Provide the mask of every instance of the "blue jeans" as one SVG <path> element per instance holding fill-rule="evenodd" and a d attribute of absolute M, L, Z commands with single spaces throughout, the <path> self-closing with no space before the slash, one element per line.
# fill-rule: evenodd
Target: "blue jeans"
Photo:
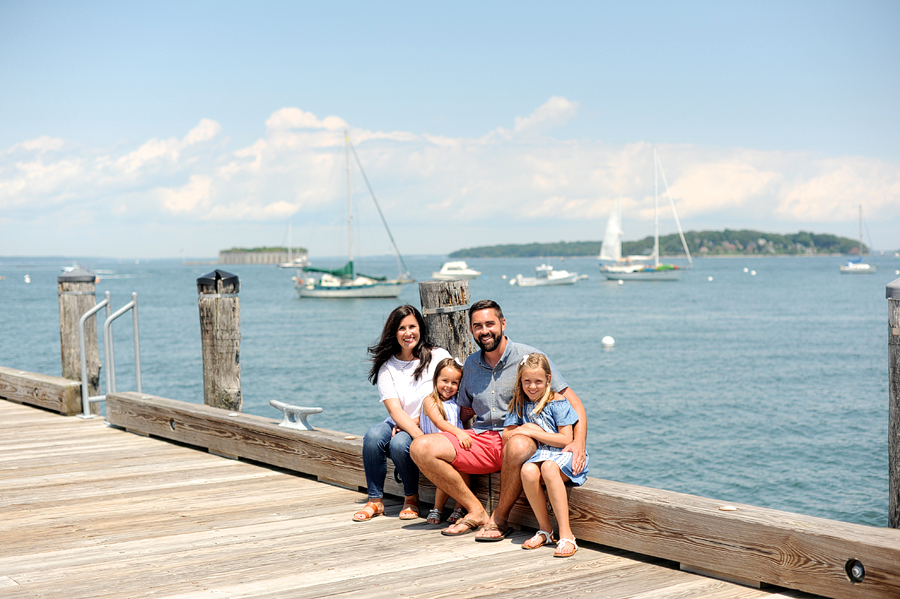
<path fill-rule="evenodd" d="M 410 455 L 409 448 L 413 438 L 404 430 L 391 437 L 393 426 L 385 421 L 369 428 L 364 438 L 362 455 L 367 484 L 369 499 L 379 499 L 384 497 L 384 486 L 387 470 L 387 456 L 390 456 L 403 482 L 404 496 L 410 496 L 418 494 L 418 482 L 419 470 Z"/>

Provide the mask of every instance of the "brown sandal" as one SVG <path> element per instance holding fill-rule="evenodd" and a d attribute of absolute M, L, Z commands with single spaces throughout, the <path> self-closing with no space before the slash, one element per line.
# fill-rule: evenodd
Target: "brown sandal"
<path fill-rule="evenodd" d="M 481 528 L 483 526 L 481 522 L 477 521 L 466 516 L 458 521 L 452 526 L 442 530 L 441 534 L 445 536 L 458 536 L 470 533 L 477 529 Z M 461 525 L 465 527 L 463 530 L 456 532 L 449 531 L 454 526 L 459 526 Z"/>
<path fill-rule="evenodd" d="M 419 517 L 419 506 L 417 500 L 412 501 L 406 500 L 404 503 L 403 507 L 399 514 L 399 520 L 410 520 L 415 519 Z"/>
<path fill-rule="evenodd" d="M 353 521 L 358 522 L 362 522 L 367 521 L 376 516 L 383 514 L 384 508 L 383 504 L 379 505 L 369 500 L 362 509 L 356 512 L 353 516 Z"/>

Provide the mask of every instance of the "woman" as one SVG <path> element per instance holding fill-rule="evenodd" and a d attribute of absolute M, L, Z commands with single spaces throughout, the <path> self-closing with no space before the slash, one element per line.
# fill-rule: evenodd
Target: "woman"
<path fill-rule="evenodd" d="M 378 388 L 381 400 L 388 412 L 388 418 L 381 423 L 373 426 L 366 433 L 363 444 L 363 458 L 368 490 L 368 501 L 364 507 L 353 515 L 353 521 L 367 521 L 384 512 L 383 498 L 388 454 L 403 482 L 405 501 L 399 517 L 404 520 L 415 519 L 419 516 L 418 493 L 418 469 L 408 451 L 413 438 L 424 435 L 418 424 L 423 399 L 432 393 L 434 369 L 439 361 L 450 356 L 448 352 L 427 342 L 427 327 L 420 312 L 410 304 L 394 309 L 386 320 L 379 342 L 367 349 L 373 362 L 368 378 Z"/>

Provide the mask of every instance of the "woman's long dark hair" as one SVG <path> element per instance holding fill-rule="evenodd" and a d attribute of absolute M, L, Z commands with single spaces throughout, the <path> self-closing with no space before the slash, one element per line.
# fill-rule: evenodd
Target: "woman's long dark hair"
<path fill-rule="evenodd" d="M 431 362 L 433 345 L 428 341 L 428 328 L 421 313 L 413 305 L 402 305 L 392 311 L 385 322 L 380 339 L 377 343 L 367 348 L 372 361 L 372 367 L 367 378 L 373 385 L 377 384 L 379 370 L 391 357 L 400 353 L 401 349 L 397 339 L 397 334 L 401 321 L 409 315 L 414 315 L 418 323 L 420 335 L 419 341 L 412 351 L 414 358 L 420 361 L 414 373 L 414 378 L 419 381 Z"/>

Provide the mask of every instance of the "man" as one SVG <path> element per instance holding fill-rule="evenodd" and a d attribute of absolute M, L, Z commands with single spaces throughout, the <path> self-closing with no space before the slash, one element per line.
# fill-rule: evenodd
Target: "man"
<path fill-rule="evenodd" d="M 532 347 L 509 340 L 505 335 L 506 321 L 499 305 L 491 300 L 481 300 L 471 306 L 469 312 L 470 331 L 480 349 L 466 359 L 457 400 L 460 406 L 474 409 L 476 419 L 472 430 L 473 442 L 469 449 L 462 449 L 453 434 L 424 435 L 414 440 L 410 448 L 411 455 L 423 474 L 440 488 L 456 499 L 468 512 L 466 517 L 441 532 L 448 537 L 465 534 L 477 528 L 476 541 L 487 542 L 502 540 L 510 533 L 507 522 L 510 511 L 522 492 L 520 468 L 538 448 L 532 439 L 518 434 L 504 444 L 501 435 L 508 406 L 512 398 L 519 361 L 529 353 L 540 352 Z M 573 472 L 580 473 L 584 466 L 587 422 L 585 410 L 580 399 L 568 386 L 551 361 L 551 389 L 569 400 L 580 419 L 575 426 L 573 443 L 563 449 L 573 453 Z M 494 512 L 489 516 L 479 501 L 465 483 L 460 473 L 484 474 L 501 472 L 500 496 Z"/>

